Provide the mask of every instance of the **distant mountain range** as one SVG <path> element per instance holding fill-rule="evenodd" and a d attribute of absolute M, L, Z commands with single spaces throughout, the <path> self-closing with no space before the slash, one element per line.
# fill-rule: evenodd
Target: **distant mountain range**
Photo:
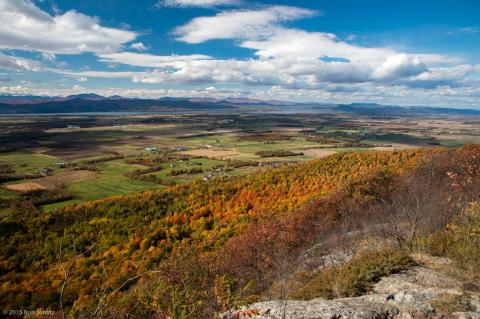
<path fill-rule="evenodd" d="M 353 113 L 367 115 L 387 116 L 402 115 L 443 115 L 480 115 L 480 109 L 460 108 L 448 108 L 436 107 L 414 106 L 406 106 L 386 105 L 371 103 L 353 103 L 351 104 L 340 104 L 335 107 L 335 110 L 346 113 Z"/>
<path fill-rule="evenodd" d="M 215 110 L 245 112 L 277 112 L 282 113 L 286 112 L 299 113 L 349 113 L 374 116 L 390 116 L 401 115 L 405 116 L 424 115 L 480 115 L 480 110 L 464 108 L 447 108 L 416 106 L 409 107 L 368 103 L 337 104 L 327 103 L 300 103 L 281 101 L 268 101 L 244 98 L 228 98 L 224 99 L 208 98 L 178 98 L 168 97 L 157 99 L 150 99 L 128 98 L 117 96 L 106 97 L 91 93 L 59 97 L 23 96 L 0 95 L 0 114 L 37 114 L 60 113 L 125 112 L 173 112 L 200 111 L 211 111 Z"/>

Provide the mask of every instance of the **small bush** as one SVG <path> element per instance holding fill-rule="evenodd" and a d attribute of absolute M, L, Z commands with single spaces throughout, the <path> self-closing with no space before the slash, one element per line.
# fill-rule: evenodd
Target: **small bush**
<path fill-rule="evenodd" d="M 475 202 L 471 204 L 463 213 L 459 215 L 449 224 L 444 229 L 433 234 L 421 240 L 420 245 L 422 250 L 432 255 L 448 257 L 456 261 L 458 267 L 465 277 L 474 277 L 468 279 L 480 279 L 478 272 L 480 265 L 480 203 Z"/>
<path fill-rule="evenodd" d="M 463 312 L 476 310 L 471 304 L 466 296 L 462 296 L 451 294 L 446 293 L 439 296 L 441 297 L 432 300 L 428 303 L 434 307 L 437 312 L 447 318 L 451 318 L 448 316 L 456 312 Z"/>
<path fill-rule="evenodd" d="M 188 169 L 182 169 L 172 170 L 167 174 L 170 176 L 188 175 L 199 174 L 197 173 L 202 173 L 204 172 L 203 169 L 197 168 L 192 168 Z"/>
<path fill-rule="evenodd" d="M 374 251 L 361 253 L 348 262 L 344 265 L 336 268 L 326 268 L 317 273 L 306 285 L 291 294 L 291 297 L 295 299 L 312 299 L 320 297 L 330 299 L 344 297 L 352 297 L 362 295 L 368 292 L 372 289 L 374 283 L 378 282 L 381 278 L 411 268 L 415 263 L 405 252 L 394 250 L 385 250 L 383 251 Z"/>
<path fill-rule="evenodd" d="M 166 284 L 162 282 L 154 281 L 148 285 L 139 298 L 139 305 L 138 309 L 135 309 L 137 315 L 148 317 L 153 317 L 157 316 L 161 318 L 182 319 L 187 319 L 197 317 L 201 305 L 201 301 L 197 300 L 194 295 L 191 288 L 187 287 L 182 288 Z"/>
<path fill-rule="evenodd" d="M 294 152 L 286 150 L 280 150 L 276 151 L 258 151 L 254 154 L 262 157 L 280 157 L 299 156 L 304 155 L 303 152 Z"/>

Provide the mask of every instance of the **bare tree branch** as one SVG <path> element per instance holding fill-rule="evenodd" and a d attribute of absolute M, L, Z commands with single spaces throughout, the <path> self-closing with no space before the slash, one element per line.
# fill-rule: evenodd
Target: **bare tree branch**
<path fill-rule="evenodd" d="M 64 296 L 68 281 L 70 277 L 71 271 L 76 263 L 77 259 L 86 254 L 94 248 L 96 244 L 95 243 L 83 252 L 79 254 L 76 253 L 76 248 L 75 239 L 73 236 L 73 248 L 74 256 L 66 269 L 64 265 L 62 257 L 63 252 L 62 251 L 62 247 L 60 244 L 59 253 L 60 253 L 59 260 L 60 266 L 63 272 L 64 278 L 61 289 L 60 294 L 60 307 L 62 314 L 62 318 L 65 319 L 66 317 L 64 305 Z"/>

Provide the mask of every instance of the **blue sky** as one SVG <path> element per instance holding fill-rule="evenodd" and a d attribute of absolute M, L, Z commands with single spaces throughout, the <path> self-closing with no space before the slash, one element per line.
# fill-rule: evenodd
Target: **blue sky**
<path fill-rule="evenodd" d="M 93 0 L 0 0 L 0 94 L 65 95 L 90 92 L 106 95 L 119 95 L 137 97 L 240 97 L 325 102 L 367 102 L 458 107 L 480 107 L 480 0 L 403 1 L 345 0 L 258 1 L 236 0 Z"/>

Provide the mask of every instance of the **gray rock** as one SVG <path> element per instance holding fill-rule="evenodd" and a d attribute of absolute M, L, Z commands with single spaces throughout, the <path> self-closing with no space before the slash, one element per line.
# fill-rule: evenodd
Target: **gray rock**
<path fill-rule="evenodd" d="M 353 298 L 344 298 L 332 300 L 316 299 L 305 301 L 294 300 L 278 301 L 268 301 L 255 303 L 248 307 L 237 311 L 231 311 L 222 315 L 223 319 L 245 318 L 264 319 L 337 319 L 343 318 L 364 319 L 411 318 L 444 318 L 433 307 L 429 302 L 447 295 L 455 295 L 465 297 L 464 291 L 460 282 L 439 272 L 422 267 L 415 267 L 407 271 L 386 277 L 376 284 L 371 294 Z M 478 302 L 479 298 L 478 294 L 468 293 L 469 302 L 475 309 L 467 312 L 458 312 L 451 315 L 464 319 L 480 319 L 480 309 Z"/>
<path fill-rule="evenodd" d="M 314 319 L 326 318 L 331 319 L 350 318 L 354 319 L 383 318 L 393 318 L 399 311 L 388 304 L 378 303 L 372 303 L 370 300 L 358 298 L 351 298 L 347 299 L 340 299 L 332 301 L 328 301 L 323 299 L 316 299 L 308 301 L 272 301 L 257 303 L 248 308 L 255 309 L 258 314 L 250 318 L 275 319 L 291 318 Z M 238 318 L 235 311 L 231 313 L 224 315 L 224 318 Z"/>

